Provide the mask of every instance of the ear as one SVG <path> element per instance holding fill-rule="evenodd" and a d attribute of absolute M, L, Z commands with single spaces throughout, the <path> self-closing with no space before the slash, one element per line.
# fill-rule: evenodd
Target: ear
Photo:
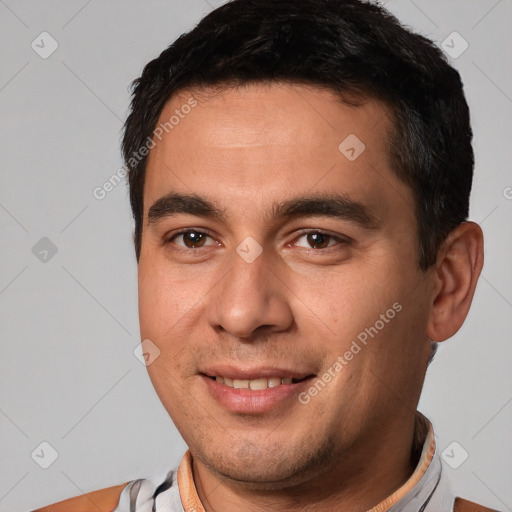
<path fill-rule="evenodd" d="M 468 313 L 483 264 L 483 234 L 479 225 L 473 222 L 464 222 L 449 233 L 439 251 L 434 276 L 435 290 L 427 327 L 426 335 L 433 341 L 443 341 L 454 335 L 462 325 Z"/>

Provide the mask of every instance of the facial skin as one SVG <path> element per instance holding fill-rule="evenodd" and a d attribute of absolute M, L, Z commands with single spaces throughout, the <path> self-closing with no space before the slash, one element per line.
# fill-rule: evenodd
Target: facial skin
<path fill-rule="evenodd" d="M 211 94 L 204 90 L 185 91 L 170 99 L 159 120 L 164 122 L 192 96 L 199 102 L 149 153 L 144 194 L 144 217 L 139 272 L 139 308 L 142 339 L 150 339 L 161 351 L 147 371 L 163 404 L 193 452 L 195 482 L 206 510 L 298 510 L 369 509 L 401 485 L 411 474 L 415 461 L 410 460 L 415 411 L 424 379 L 431 339 L 441 341 L 454 334 L 467 314 L 482 261 L 481 230 L 469 222 L 453 231 L 436 267 L 426 273 L 419 269 L 414 202 L 411 190 L 395 177 L 385 150 L 391 117 L 383 104 L 369 99 L 360 107 L 344 106 L 332 92 L 308 86 L 254 84 Z M 309 378 L 291 386 L 286 398 L 273 405 L 257 398 L 234 409 L 215 398 L 209 374 L 230 374 L 269 376 L 287 372 Z M 350 347 L 359 334 L 376 323 L 396 302 L 403 308 L 364 346 L 307 405 L 298 400 Z M 344 209 L 344 218 L 317 212 L 285 216 L 273 215 L 298 198 L 315 198 L 321 202 L 336 195 L 359 206 Z M 166 194 L 193 195 L 211 203 L 220 214 L 168 213 L 184 202 L 170 201 L 148 219 L 149 209 Z M 352 162 L 337 147 L 351 133 L 365 144 L 365 150 Z M 255 247 L 247 245 L 247 236 L 255 240 L 262 251 L 252 263 L 245 260 L 237 246 L 254 255 Z M 222 394 L 223 384 L 212 384 Z"/>

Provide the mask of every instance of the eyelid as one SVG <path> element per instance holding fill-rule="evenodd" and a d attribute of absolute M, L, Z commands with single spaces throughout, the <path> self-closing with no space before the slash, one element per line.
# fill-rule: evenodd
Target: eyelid
<path fill-rule="evenodd" d="M 199 228 L 187 227 L 189 228 L 183 228 L 166 234 L 163 239 L 163 244 L 166 245 L 172 243 L 175 238 L 181 235 L 191 232 L 198 233 L 206 236 L 210 238 L 216 242 L 220 245 L 220 244 L 214 237 L 213 233 L 207 229 Z M 178 247 L 188 250 L 192 250 L 195 248 L 189 248 L 184 245 L 174 244 Z M 202 246 L 194 249 L 200 249 L 205 246 Z M 211 245 L 206 246 L 210 247 Z"/>
<path fill-rule="evenodd" d="M 353 241 L 350 237 L 343 235 L 339 234 L 335 234 L 325 230 L 319 229 L 312 229 L 307 229 L 301 230 L 299 234 L 295 237 L 291 243 L 295 244 L 294 243 L 301 238 L 310 234 L 320 234 L 325 236 L 329 236 L 330 238 L 335 239 L 338 243 L 335 244 L 322 249 L 315 249 L 312 247 L 307 248 L 305 247 L 301 247 L 304 249 L 317 252 L 322 251 L 326 251 L 335 247 L 341 244 L 346 245 L 350 245 Z M 285 245 L 289 246 L 292 244 L 287 244 Z"/>

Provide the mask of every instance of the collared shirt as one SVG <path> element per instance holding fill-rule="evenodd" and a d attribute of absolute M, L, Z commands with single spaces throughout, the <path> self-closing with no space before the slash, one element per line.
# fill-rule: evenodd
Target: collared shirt
<path fill-rule="evenodd" d="M 455 497 L 450 490 L 444 466 L 437 450 L 432 425 L 425 417 L 419 417 L 427 423 L 428 430 L 424 440 L 420 458 L 415 470 L 408 480 L 397 490 L 374 507 L 369 512 L 453 512 Z M 113 512 L 206 512 L 198 495 L 193 478 L 191 453 L 187 450 L 177 470 L 168 472 L 163 478 L 132 480 L 122 491 L 118 505 Z"/>

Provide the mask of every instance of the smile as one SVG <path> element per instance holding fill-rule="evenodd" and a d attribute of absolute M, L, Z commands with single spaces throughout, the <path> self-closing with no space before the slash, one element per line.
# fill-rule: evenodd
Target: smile
<path fill-rule="evenodd" d="M 294 379 L 290 377 L 279 377 L 261 378 L 249 380 L 243 379 L 235 379 L 221 376 L 210 377 L 220 383 L 231 388 L 238 389 L 263 390 L 270 388 L 275 388 L 282 385 L 290 384 L 300 382 L 301 379 Z"/>
<path fill-rule="evenodd" d="M 243 370 L 231 367 L 218 367 L 199 374 L 206 385 L 207 392 L 223 409 L 232 413 L 253 414 L 265 413 L 278 406 L 283 406 L 285 401 L 291 405 L 297 400 L 289 400 L 297 397 L 301 391 L 307 387 L 314 375 L 309 373 L 301 373 L 273 367 L 247 369 Z"/>

